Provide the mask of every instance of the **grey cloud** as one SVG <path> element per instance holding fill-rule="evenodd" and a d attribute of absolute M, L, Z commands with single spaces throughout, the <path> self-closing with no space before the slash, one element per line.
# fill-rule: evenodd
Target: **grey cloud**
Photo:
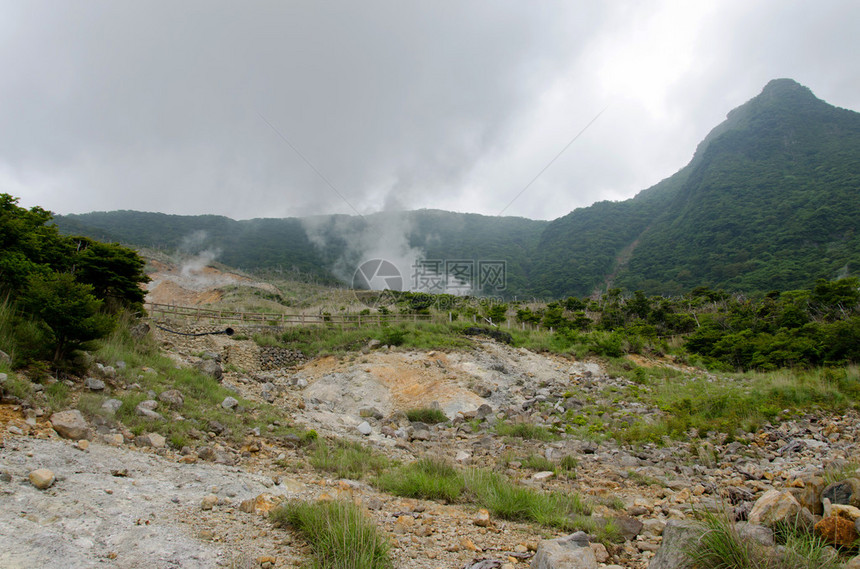
<path fill-rule="evenodd" d="M 698 65 L 665 87 L 665 116 L 654 116 L 635 87 L 618 94 L 601 89 L 601 79 L 614 62 L 601 59 L 599 50 L 617 46 L 623 58 L 625 36 L 650 9 L 672 17 L 672 3 L 527 3 L 508 1 L 223 2 L 205 1 L 119 3 L 107 0 L 72 3 L 41 0 L 1 1 L 0 39 L 0 184 L 28 192 L 23 201 L 63 213 L 116 209 L 221 214 L 236 218 L 353 213 L 338 192 L 361 213 L 428 206 L 496 214 L 607 103 L 610 110 L 505 213 L 550 219 L 597 200 L 625 198 L 668 175 L 688 161 L 696 144 L 731 108 L 754 96 L 769 79 L 788 75 L 806 84 L 823 99 L 860 109 L 858 76 L 852 56 L 859 46 L 851 27 L 860 10 L 854 3 L 720 2 L 692 49 Z M 272 123 L 337 189 L 333 192 L 259 116 Z"/>

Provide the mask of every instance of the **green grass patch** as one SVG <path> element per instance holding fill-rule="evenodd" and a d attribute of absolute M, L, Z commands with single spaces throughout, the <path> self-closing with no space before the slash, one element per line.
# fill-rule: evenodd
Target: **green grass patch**
<path fill-rule="evenodd" d="M 400 496 L 454 502 L 459 500 L 465 487 L 465 482 L 462 475 L 451 465 L 446 462 L 429 458 L 423 458 L 415 462 L 384 473 L 378 477 L 375 483 L 381 490 Z"/>
<path fill-rule="evenodd" d="M 217 422 L 227 429 L 221 435 L 240 443 L 251 429 L 259 428 L 262 434 L 276 437 L 291 434 L 302 436 L 303 430 L 290 426 L 279 411 L 270 405 L 256 403 L 243 399 L 211 377 L 191 368 L 178 368 L 173 360 L 160 354 L 159 350 L 150 337 L 134 338 L 130 330 L 136 322 L 131 319 L 122 317 L 117 327 L 109 336 L 99 341 L 99 348 L 94 352 L 95 360 L 116 367 L 117 381 L 129 385 L 137 384 L 140 388 L 114 392 L 111 396 L 123 402 L 115 417 L 136 435 L 146 432 L 158 432 L 167 438 L 171 445 L 177 448 L 193 444 Z M 158 394 L 169 389 L 177 389 L 183 394 L 184 404 L 176 410 L 161 402 L 156 410 L 164 418 L 155 420 L 139 416 L 135 411 L 138 404 L 149 398 L 148 391 Z M 76 407 L 88 416 L 105 415 L 100 407 L 106 396 L 82 393 Z M 228 396 L 236 397 L 243 411 L 237 412 L 224 409 L 219 404 Z M 270 432 L 265 428 L 270 424 L 276 427 Z M 121 360 L 124 366 L 115 366 Z M 177 419 L 175 413 L 183 418 Z"/>
<path fill-rule="evenodd" d="M 563 471 L 570 472 L 575 471 L 578 466 L 578 461 L 575 456 L 571 455 L 566 455 L 561 458 L 559 462 L 559 466 Z"/>
<path fill-rule="evenodd" d="M 507 422 L 499 422 L 496 426 L 496 433 L 501 436 L 508 436 L 531 440 L 548 441 L 558 440 L 558 436 L 554 433 L 545 427 L 532 424 L 519 422 L 515 423 Z"/>
<path fill-rule="evenodd" d="M 525 468 L 536 471 L 549 471 L 556 472 L 558 468 L 557 465 L 550 460 L 541 455 L 533 454 L 525 458 L 521 463 L 523 468 Z"/>
<path fill-rule="evenodd" d="M 389 466 L 389 461 L 385 456 L 377 453 L 360 443 L 339 439 L 330 443 L 322 439 L 317 439 L 314 443 L 309 458 L 311 465 L 317 470 L 334 474 L 338 477 L 358 480 L 370 473 L 378 473 Z"/>
<path fill-rule="evenodd" d="M 313 555 L 313 560 L 310 566 L 316 569 L 389 569 L 393 566 L 390 558 L 388 541 L 371 520 L 356 506 L 350 503 L 341 501 L 318 502 L 314 503 L 295 501 L 278 507 L 271 513 L 270 518 L 275 525 L 280 527 L 289 526 L 295 528 L 310 545 Z"/>
<path fill-rule="evenodd" d="M 684 380 L 667 379 L 653 382 L 648 393 L 640 390 L 639 397 L 648 403 L 657 405 L 663 413 L 656 420 L 652 417 L 610 426 L 611 432 L 617 440 L 629 443 L 660 442 L 662 437 L 685 438 L 693 428 L 702 433 L 715 431 L 733 435 L 738 428 L 746 432 L 753 432 L 767 422 L 779 421 L 788 412 L 842 411 L 855 404 L 855 394 L 860 388 L 856 366 L 837 369 L 827 368 L 815 370 L 783 370 L 779 372 L 738 374 L 688 378 Z"/>
<path fill-rule="evenodd" d="M 420 422 L 430 424 L 434 424 L 447 422 L 448 418 L 440 409 L 432 408 L 416 408 L 418 409 L 406 410 L 406 416 L 410 422 Z"/>
<path fill-rule="evenodd" d="M 485 508 L 497 517 L 508 520 L 530 522 L 567 531 L 583 530 L 596 535 L 606 543 L 617 542 L 621 536 L 615 524 L 590 517 L 591 505 L 577 494 L 565 492 L 546 492 L 513 483 L 505 476 L 488 470 L 472 469 L 461 471 L 443 461 L 425 458 L 379 476 L 374 484 L 382 490 L 400 496 L 422 499 L 443 500 L 450 502 L 470 502 Z"/>

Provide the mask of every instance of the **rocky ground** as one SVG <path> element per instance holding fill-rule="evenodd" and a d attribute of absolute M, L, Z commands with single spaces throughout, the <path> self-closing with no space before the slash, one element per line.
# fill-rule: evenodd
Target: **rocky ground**
<path fill-rule="evenodd" d="M 598 567 L 647 568 L 661 545 L 663 529 L 669 521 L 690 519 L 693 510 L 731 508 L 743 519 L 759 497 L 773 489 L 789 491 L 815 514 L 821 514 L 820 488 L 804 503 L 804 491 L 825 468 L 858 462 L 857 415 L 798 417 L 730 442 L 718 438 L 631 447 L 580 431 L 556 441 L 542 442 L 497 436 L 494 427 L 500 420 L 551 426 L 568 410 L 609 419 L 654 416 L 659 410 L 617 395 L 635 387 L 631 380 L 610 376 L 600 364 L 535 353 L 482 339 L 469 351 L 431 352 L 392 349 L 371 345 L 350 356 L 317 358 L 295 367 L 263 371 L 253 364 L 256 347 L 224 336 L 180 337 L 163 334 L 162 342 L 178 361 L 192 365 L 203 351 L 218 354 L 227 370 L 222 381 L 247 398 L 270 402 L 282 410 L 285 419 L 313 428 L 323 436 L 356 439 L 402 463 L 426 456 L 444 457 L 458 464 L 497 468 L 522 484 L 550 490 L 575 491 L 593 500 L 596 517 L 616 518 L 627 538 L 619 545 L 591 544 Z M 474 507 L 400 498 L 380 493 L 362 481 L 330 479 L 309 467 L 303 450 L 288 441 L 255 436 L 240 449 L 217 437 L 184 455 L 163 446 L 164 440 L 135 438 L 119 429 L 99 428 L 89 442 L 60 437 L 41 410 L 7 404 L 0 407 L 0 543 L 0 567 L 298 567 L 307 560 L 306 545 L 288 530 L 274 528 L 263 515 L 279 498 L 348 498 L 363 504 L 379 526 L 391 536 L 396 567 L 424 569 L 472 567 L 485 558 L 484 567 L 527 567 L 541 539 L 562 535 L 554 530 L 482 516 Z M 554 460 L 573 455 L 578 463 L 574 477 L 524 469 L 521 459 L 533 453 Z M 409 423 L 402 412 L 434 405 L 454 420 L 441 426 Z M 50 470 L 55 479 L 45 490 L 38 489 L 30 474 L 40 469 Z"/>

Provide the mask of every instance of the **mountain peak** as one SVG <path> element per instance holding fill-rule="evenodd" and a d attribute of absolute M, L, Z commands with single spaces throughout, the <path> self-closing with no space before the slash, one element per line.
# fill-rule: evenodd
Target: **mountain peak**
<path fill-rule="evenodd" d="M 757 98 L 772 99 L 782 99 L 789 98 L 793 99 L 818 100 L 810 89 L 791 79 L 785 78 L 770 80 Z"/>

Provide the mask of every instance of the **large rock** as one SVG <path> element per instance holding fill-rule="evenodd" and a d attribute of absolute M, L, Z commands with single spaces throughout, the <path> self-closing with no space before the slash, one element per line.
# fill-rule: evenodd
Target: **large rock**
<path fill-rule="evenodd" d="M 773 526 L 781 522 L 793 522 L 800 516 L 802 508 L 800 504 L 790 492 L 785 492 L 773 489 L 768 491 L 757 500 L 749 514 L 748 520 L 752 524 L 768 526 Z"/>
<path fill-rule="evenodd" d="M 91 439 L 92 432 L 82 414 L 77 410 L 68 410 L 55 413 L 50 417 L 50 421 L 54 430 L 62 437 L 74 440 Z"/>
<path fill-rule="evenodd" d="M 106 386 L 105 382 L 99 379 L 92 377 L 87 377 L 84 382 L 86 388 L 92 391 L 100 391 L 105 390 Z"/>
<path fill-rule="evenodd" d="M 829 543 L 836 546 L 851 547 L 859 537 L 854 522 L 842 517 L 836 516 L 831 516 L 823 519 L 817 523 L 814 527 L 816 533 Z"/>
<path fill-rule="evenodd" d="M 150 419 L 159 420 L 164 418 L 154 410 L 158 407 L 158 402 L 154 400 L 144 400 L 137 405 L 135 409 L 136 414 Z"/>
<path fill-rule="evenodd" d="M 552 540 L 542 540 L 539 544 L 537 551 L 530 565 L 531 569 L 597 569 L 597 563 L 595 555 L 589 544 L 587 535 L 582 532 L 578 532 L 568 536 Z"/>
<path fill-rule="evenodd" d="M 626 540 L 634 540 L 642 530 L 644 526 L 644 524 L 636 518 L 628 516 L 619 516 L 614 519 L 614 521 L 622 535 Z"/>
<path fill-rule="evenodd" d="M 223 375 L 223 371 L 219 363 L 213 360 L 202 360 L 196 364 L 196 368 L 201 372 L 219 381 L 221 381 Z"/>
<path fill-rule="evenodd" d="M 819 476 L 810 476 L 803 479 L 803 486 L 788 489 L 801 505 L 806 508 L 812 513 L 816 515 L 822 515 L 823 509 L 821 498 L 822 492 L 826 485 L 824 479 Z"/>
<path fill-rule="evenodd" d="M 686 552 L 691 547 L 691 543 L 701 534 L 701 529 L 692 523 L 675 520 L 670 520 L 666 525 L 663 531 L 663 538 L 661 546 L 648 566 L 649 569 L 689 569 L 693 566 Z"/>
<path fill-rule="evenodd" d="M 181 408 L 184 403 L 184 398 L 181 392 L 176 389 L 170 389 L 162 392 L 158 395 L 158 399 L 173 408 Z"/>
<path fill-rule="evenodd" d="M 847 479 L 837 482 L 831 484 L 824 489 L 821 494 L 821 498 L 828 498 L 832 504 L 838 504 L 851 505 L 856 507 L 860 507 L 860 479 L 856 478 L 847 478 Z"/>

